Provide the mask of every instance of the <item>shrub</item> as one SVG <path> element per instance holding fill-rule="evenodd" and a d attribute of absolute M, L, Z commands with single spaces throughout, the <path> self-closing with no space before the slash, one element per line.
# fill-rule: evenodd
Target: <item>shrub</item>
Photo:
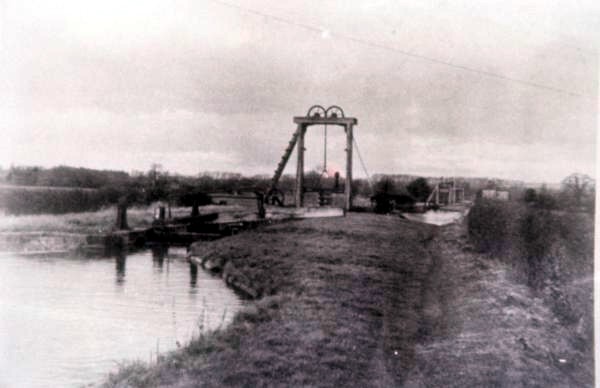
<path fill-rule="evenodd" d="M 546 281 L 553 277 L 554 261 L 550 254 L 553 243 L 557 239 L 560 229 L 560 225 L 555 216 L 550 212 L 545 210 L 527 209 L 524 214 L 519 220 L 519 242 L 522 248 L 521 250 L 526 262 L 526 267 L 528 284 L 535 288 L 541 288 Z"/>
<path fill-rule="evenodd" d="M 395 183 L 391 178 L 383 176 L 380 180 L 375 183 L 374 188 L 375 195 L 381 194 L 385 194 L 389 195 L 392 194 L 396 194 L 397 190 L 396 184 Z"/>
<path fill-rule="evenodd" d="M 541 208 L 539 209 L 555 210 L 559 208 L 559 202 L 557 199 L 555 194 L 549 191 L 545 190 L 541 190 L 537 196 L 536 207 Z"/>
<path fill-rule="evenodd" d="M 524 196 L 524 201 L 527 203 L 533 203 L 537 201 L 537 194 L 536 190 L 532 188 L 529 188 L 525 191 Z"/>
<path fill-rule="evenodd" d="M 389 196 L 383 193 L 378 193 L 372 197 L 372 201 L 375 203 L 374 212 L 380 214 L 386 214 L 392 211 L 393 209 L 393 205 L 390 199 L 389 200 Z"/>
<path fill-rule="evenodd" d="M 419 177 L 408 184 L 406 188 L 410 195 L 418 201 L 422 202 L 426 201 L 430 194 L 432 190 L 425 178 Z"/>
<path fill-rule="evenodd" d="M 176 199 L 176 203 L 181 206 L 200 206 L 207 205 L 212 203 L 212 198 L 207 194 L 197 190 L 193 187 L 187 186 L 188 187 L 183 187 L 179 190 L 174 195 Z"/>
<path fill-rule="evenodd" d="M 579 212 L 565 213 L 547 209 L 548 204 L 552 208 L 555 202 L 547 201 L 551 197 L 543 193 L 541 207 L 539 203 L 532 207 L 509 202 L 499 202 L 487 200 L 478 200 L 469 215 L 468 220 L 470 238 L 477 249 L 508 262 L 516 272 L 517 276 L 525 278 L 529 286 L 544 296 L 558 318 L 566 325 L 578 324 L 578 340 L 583 350 L 589 351 L 592 337 L 592 295 L 594 232 L 593 218 L 584 213 Z"/>
<path fill-rule="evenodd" d="M 468 220 L 470 237 L 475 246 L 480 252 L 484 252 L 509 262 L 525 276 L 529 285 L 535 288 L 540 288 L 546 281 L 552 277 L 555 266 L 551 252 L 555 243 L 560 237 L 561 225 L 558 219 L 551 211 L 543 209 L 526 207 L 513 202 L 480 199 L 471 210 Z"/>
<path fill-rule="evenodd" d="M 473 207 L 470 212 L 468 218 L 468 229 L 471 240 L 478 251 L 498 255 L 504 256 L 512 243 L 511 238 L 511 223 L 513 219 L 513 215 L 509 208 L 508 203 L 496 200 L 479 198 Z"/>

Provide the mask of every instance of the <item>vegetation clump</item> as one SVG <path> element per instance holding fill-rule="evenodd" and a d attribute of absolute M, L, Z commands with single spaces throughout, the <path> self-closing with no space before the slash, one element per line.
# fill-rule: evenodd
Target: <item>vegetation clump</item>
<path fill-rule="evenodd" d="M 421 202 L 425 202 L 431 193 L 432 189 L 426 179 L 422 177 L 418 177 L 407 185 L 406 189 L 415 200 Z"/>
<path fill-rule="evenodd" d="M 396 184 L 390 177 L 382 177 L 376 184 L 374 190 L 375 194 L 371 198 L 374 203 L 374 212 L 380 214 L 386 214 L 395 210 L 408 211 L 413 211 L 417 201 L 425 201 L 430 194 L 431 190 L 425 178 L 418 178 L 409 183 L 406 187 Z"/>
<path fill-rule="evenodd" d="M 575 340 L 580 348 L 588 354 L 589 360 L 593 360 L 593 317 L 592 310 L 594 230 L 593 219 L 583 208 L 570 206 L 571 202 L 559 201 L 565 193 L 551 193 L 544 190 L 534 195 L 531 191 L 525 196 L 523 202 L 479 199 L 471 210 L 468 218 L 469 236 L 475 248 L 479 251 L 509 264 L 514 269 L 513 274 L 527 285 L 550 305 L 561 322 L 576 333 Z"/>

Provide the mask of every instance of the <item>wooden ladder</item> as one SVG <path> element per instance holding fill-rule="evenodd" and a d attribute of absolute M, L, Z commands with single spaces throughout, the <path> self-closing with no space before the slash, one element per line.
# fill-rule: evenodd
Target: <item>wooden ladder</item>
<path fill-rule="evenodd" d="M 271 187 L 274 188 L 276 187 L 285 167 L 294 148 L 297 142 L 299 134 L 299 130 L 296 130 L 293 135 L 275 171 L 272 179 L 272 183 Z"/>

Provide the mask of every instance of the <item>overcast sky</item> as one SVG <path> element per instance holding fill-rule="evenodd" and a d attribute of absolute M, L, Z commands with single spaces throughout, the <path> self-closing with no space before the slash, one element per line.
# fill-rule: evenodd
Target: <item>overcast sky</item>
<path fill-rule="evenodd" d="M 313 104 L 338 105 L 360 121 L 355 134 L 369 173 L 402 173 L 438 176 L 491 176 L 537 181 L 556 182 L 573 171 L 595 174 L 595 139 L 597 128 L 600 25 L 600 8 L 597 1 L 420 1 L 377 0 L 360 2 L 294 1 L 93 1 L 41 2 L 0 0 L 0 165 L 68 165 L 121 170 L 148 170 L 153 162 L 162 164 L 166 170 L 190 175 L 203 171 L 231 171 L 249 174 L 272 173 L 295 128 L 292 119 Z M 323 163 L 323 128 L 311 127 L 307 140 L 307 171 Z M 343 130 L 329 129 L 329 166 L 344 169 Z M 359 161 L 355 159 L 355 175 L 365 176 Z M 294 172 L 293 158 L 286 172 Z"/>

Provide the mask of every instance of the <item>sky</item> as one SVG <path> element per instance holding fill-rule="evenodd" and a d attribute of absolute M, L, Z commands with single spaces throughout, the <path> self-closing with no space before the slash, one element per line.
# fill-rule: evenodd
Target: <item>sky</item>
<path fill-rule="evenodd" d="M 489 176 L 537 182 L 558 182 L 573 171 L 594 175 L 599 103 L 598 99 L 600 23 L 600 6 L 596 0 L 566 1 L 434 1 L 275 1 L 259 0 L 139 1 L 64 1 L 60 2 L 0 0 L 0 165 L 77 166 L 128 171 L 149 169 L 155 162 L 171 173 L 196 174 L 202 171 L 227 171 L 248 174 L 272 174 L 294 130 L 293 116 L 303 116 L 312 104 L 341 105 L 348 116 L 357 117 L 356 139 L 365 167 L 355 157 L 354 176 L 378 173 L 411 174 L 433 176 Z M 323 166 L 323 127 L 311 127 L 307 136 L 306 171 Z M 344 133 L 338 128 L 328 129 L 328 169 L 344 171 Z M 296 171 L 293 155 L 285 173 Z"/>

